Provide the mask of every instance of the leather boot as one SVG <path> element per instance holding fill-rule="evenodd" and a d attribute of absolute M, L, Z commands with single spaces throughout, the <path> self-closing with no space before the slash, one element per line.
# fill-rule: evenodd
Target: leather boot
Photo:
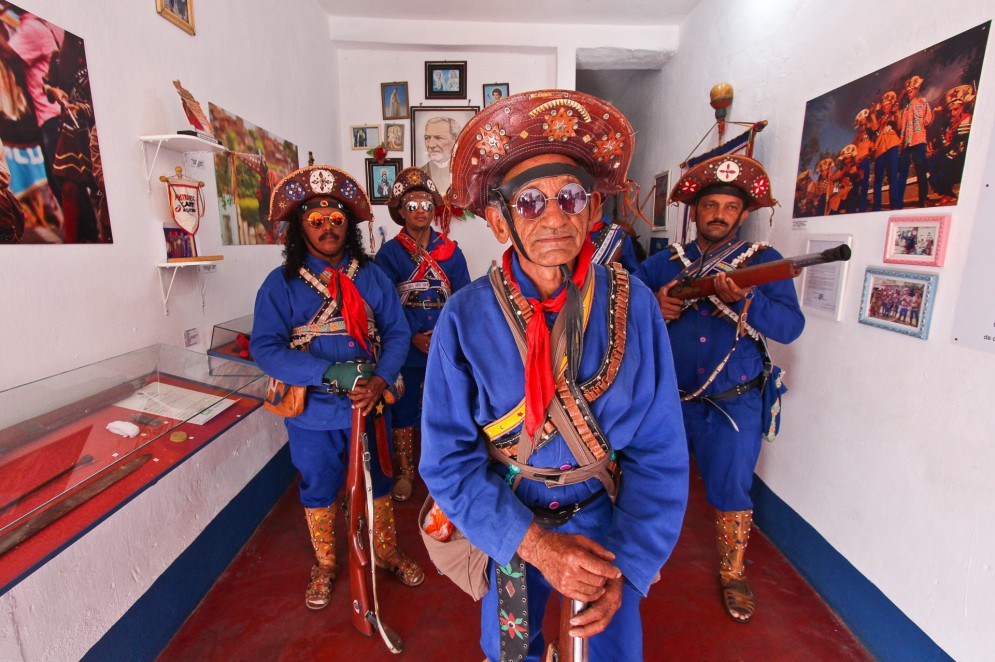
<path fill-rule="evenodd" d="M 424 572 L 417 563 L 403 554 L 397 547 L 396 528 L 392 500 L 389 495 L 374 499 L 374 521 L 373 525 L 375 561 L 377 567 L 389 570 L 404 584 L 408 586 L 416 586 L 422 583 L 424 579 Z"/>
<path fill-rule="evenodd" d="M 311 571 L 311 576 L 306 592 L 306 606 L 313 610 L 323 609 L 329 603 L 332 586 L 337 574 L 334 531 L 336 511 L 334 502 L 327 507 L 305 509 L 312 544 L 315 551 L 316 562 Z"/>
<path fill-rule="evenodd" d="M 415 473 L 414 454 L 414 447 L 415 428 L 411 427 L 393 428 L 394 453 L 396 462 L 395 479 L 392 490 L 392 497 L 397 501 L 402 502 L 409 499 L 412 492 Z"/>
<path fill-rule="evenodd" d="M 735 621 L 744 623 L 749 622 L 754 614 L 755 606 L 753 594 L 745 577 L 745 553 L 752 525 L 753 510 L 743 511 L 717 511 L 716 527 L 720 577 L 723 601 L 726 610 Z"/>

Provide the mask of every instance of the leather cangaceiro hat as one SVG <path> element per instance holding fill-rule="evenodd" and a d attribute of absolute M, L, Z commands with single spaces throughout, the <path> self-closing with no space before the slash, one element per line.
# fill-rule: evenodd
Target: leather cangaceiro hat
<path fill-rule="evenodd" d="M 393 221 L 399 225 L 404 226 L 404 220 L 400 213 L 400 204 L 406 194 L 413 191 L 424 191 L 430 194 L 437 209 L 441 208 L 445 202 L 439 193 L 438 188 L 428 174 L 419 167 L 408 167 L 399 172 L 396 177 L 391 192 L 391 196 L 387 202 L 388 211 Z"/>
<path fill-rule="evenodd" d="M 352 222 L 373 221 L 373 214 L 367 194 L 360 184 L 346 172 L 328 165 L 314 165 L 298 169 L 285 177 L 274 187 L 271 195 L 270 214 L 271 222 L 275 224 L 286 219 L 296 210 L 300 209 L 309 201 L 317 197 L 330 197 L 342 203 L 349 210 Z"/>
<path fill-rule="evenodd" d="M 457 138 L 451 162 L 452 181 L 449 195 L 452 203 L 482 216 L 492 191 L 500 182 L 500 177 L 517 163 L 539 154 L 563 154 L 573 159 L 594 178 L 594 189 L 605 195 L 613 195 L 628 189 L 627 173 L 634 146 L 634 131 L 623 114 L 607 102 L 591 95 L 569 90 L 539 90 L 512 95 L 494 103 L 475 115 L 467 124 Z"/>

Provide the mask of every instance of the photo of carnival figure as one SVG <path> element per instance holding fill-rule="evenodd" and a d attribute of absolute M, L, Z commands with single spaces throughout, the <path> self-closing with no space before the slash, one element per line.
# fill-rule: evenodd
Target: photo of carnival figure
<path fill-rule="evenodd" d="M 372 221 L 373 215 L 366 192 L 350 174 L 325 164 L 300 168 L 275 185 L 270 205 L 273 223 L 287 222 L 283 265 L 269 273 L 256 297 L 250 352 L 264 373 L 289 385 L 307 387 L 303 411 L 285 419 L 292 462 L 301 475 L 300 491 L 316 559 L 306 591 L 306 607 L 319 610 L 327 606 L 337 571 L 334 533 L 337 501 L 346 470 L 353 410 L 359 408 L 368 418 L 367 428 L 384 430 L 370 446 L 374 505 L 374 560 L 377 567 L 387 569 L 407 586 L 417 586 L 425 579 L 422 569 L 398 549 L 390 487 L 389 442 L 384 421 L 383 395 L 396 381 L 410 344 L 410 332 L 392 282 L 364 251 L 359 223 Z"/>
<path fill-rule="evenodd" d="M 742 289 L 726 274 L 739 267 L 762 264 L 782 259 L 781 254 L 766 243 L 741 241 L 739 232 L 750 211 L 776 205 L 767 173 L 758 161 L 744 156 L 732 155 L 711 158 L 690 169 L 672 189 L 671 200 L 689 205 L 698 235 L 692 242 L 674 245 L 644 261 L 636 275 L 656 293 L 672 344 L 688 442 L 705 485 L 707 502 L 715 508 L 720 583 L 725 611 L 738 622 L 750 622 L 755 610 L 754 596 L 745 576 L 745 552 L 752 524 L 753 508 L 750 490 L 763 439 L 772 440 L 779 424 L 780 396 L 786 390 L 781 381 L 780 369 L 772 364 L 767 348 L 767 338 L 786 345 L 800 336 L 805 322 L 792 280 L 780 280 Z M 671 295 L 671 291 L 687 278 L 715 277 L 715 295 L 689 301 Z"/>
<path fill-rule="evenodd" d="M 382 245 L 375 258 L 376 264 L 384 271 L 394 284 L 411 331 L 411 343 L 401 372 L 405 385 L 405 393 L 392 409 L 395 468 L 395 479 L 392 494 L 396 501 L 405 501 L 410 498 L 414 482 L 421 436 L 422 397 L 427 359 L 432 334 L 442 308 L 449 297 L 470 282 L 466 259 L 454 240 L 435 231 L 431 226 L 437 210 L 442 208 L 443 200 L 433 180 L 420 168 L 410 167 L 401 171 L 395 179 L 387 205 L 392 220 L 402 227 L 396 236 Z"/>

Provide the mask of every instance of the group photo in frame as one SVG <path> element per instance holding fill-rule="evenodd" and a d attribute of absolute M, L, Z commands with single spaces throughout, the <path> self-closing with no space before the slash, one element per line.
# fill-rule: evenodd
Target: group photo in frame
<path fill-rule="evenodd" d="M 944 262 L 951 215 L 937 215 L 935 216 L 893 216 L 889 218 L 883 262 L 890 263 L 942 267 Z"/>
<path fill-rule="evenodd" d="M 936 289 L 939 275 L 933 274 L 868 267 L 866 271 L 858 322 L 925 340 L 928 336 Z"/>
<path fill-rule="evenodd" d="M 439 62 L 425 61 L 425 99 L 465 99 L 467 95 L 467 85 L 466 81 L 467 67 L 467 61 L 451 62 L 447 61 Z"/>
<path fill-rule="evenodd" d="M 391 189 L 398 174 L 403 168 L 403 158 L 388 158 L 381 161 L 371 158 L 365 159 L 366 167 L 366 186 L 371 204 L 385 204 L 391 195 Z"/>
<path fill-rule="evenodd" d="M 989 21 L 921 50 L 806 102 L 792 216 L 796 218 L 957 205 L 959 198 L 961 178 L 972 133 L 972 120 L 991 25 Z"/>
<path fill-rule="evenodd" d="M 389 82 L 381 83 L 382 116 L 384 120 L 408 119 L 409 115 L 409 108 L 408 83 L 406 82 Z"/>
<path fill-rule="evenodd" d="M 193 10 L 193 0 L 156 0 L 156 9 L 159 14 L 172 23 L 192 35 L 196 34 L 195 33 Z"/>
<path fill-rule="evenodd" d="M 479 110 L 478 106 L 416 106 L 411 108 L 411 164 L 419 167 L 429 175 L 442 193 L 447 191 L 451 182 L 449 169 L 452 152 L 457 137 L 462 129 Z"/>
<path fill-rule="evenodd" d="M 380 127 L 377 125 L 354 125 L 350 127 L 351 150 L 364 151 L 380 145 Z"/>
<path fill-rule="evenodd" d="M 483 107 L 485 108 L 492 104 L 509 96 L 510 92 L 508 83 L 492 83 L 483 85 Z"/>
<path fill-rule="evenodd" d="M 388 151 L 396 151 L 403 152 L 405 148 L 404 139 L 406 125 L 402 123 L 385 123 L 384 128 L 384 145 Z"/>

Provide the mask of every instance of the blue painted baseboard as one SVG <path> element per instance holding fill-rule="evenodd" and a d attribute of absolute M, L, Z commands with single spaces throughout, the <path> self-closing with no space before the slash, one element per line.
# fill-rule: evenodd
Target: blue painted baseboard
<path fill-rule="evenodd" d="M 296 473 L 290 461 L 289 446 L 285 445 L 218 515 L 184 552 L 165 571 L 146 592 L 98 642 L 82 658 L 88 662 L 101 662 L 107 660 L 152 661 L 158 656 L 248 539 L 261 521 L 294 480 Z"/>
<path fill-rule="evenodd" d="M 758 526 L 878 660 L 886 662 L 938 662 L 952 659 L 878 589 L 838 552 L 811 526 L 782 500 L 759 478 L 755 476 L 751 493 L 755 509 L 754 517 Z"/>

